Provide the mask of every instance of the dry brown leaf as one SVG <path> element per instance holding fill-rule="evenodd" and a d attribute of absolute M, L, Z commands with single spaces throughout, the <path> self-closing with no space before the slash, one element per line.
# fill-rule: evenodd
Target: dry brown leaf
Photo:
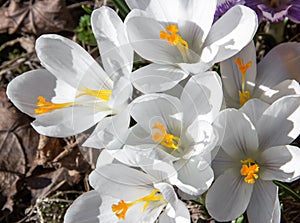
<path fill-rule="evenodd" d="M 62 31 L 66 30 L 68 31 L 72 31 L 74 27 L 73 20 L 69 11 L 66 6 L 66 0 L 31 0 L 28 2 L 21 1 L 19 2 L 15 1 L 11 1 L 8 7 L 0 9 L 0 33 L 8 32 L 10 34 L 23 32 L 28 33 L 39 35 L 45 33 L 53 33 Z"/>
<path fill-rule="evenodd" d="M 6 203 L 3 207 L 11 210 L 13 205 L 12 198 L 17 192 L 16 183 L 20 178 L 25 176 L 26 172 L 33 164 L 36 156 L 37 146 L 39 135 L 30 127 L 30 119 L 25 115 L 14 108 L 8 99 L 5 93 L 5 89 L 1 87 L 0 92 L 0 162 L 0 191 L 2 196 L 6 198 Z"/>

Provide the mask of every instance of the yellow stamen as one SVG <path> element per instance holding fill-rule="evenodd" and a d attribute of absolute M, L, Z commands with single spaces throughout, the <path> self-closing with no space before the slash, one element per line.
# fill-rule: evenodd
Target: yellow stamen
<path fill-rule="evenodd" d="M 152 127 L 152 129 L 158 129 L 159 131 L 160 132 L 156 132 L 152 135 L 152 139 L 156 142 L 158 142 L 162 145 L 166 147 L 171 148 L 175 150 L 178 149 L 180 142 L 180 138 L 171 134 L 168 134 L 165 127 L 162 123 L 158 122 L 159 123 L 155 123 Z"/>
<path fill-rule="evenodd" d="M 161 31 L 160 32 L 160 37 L 161 39 L 165 39 L 168 41 L 169 45 L 176 46 L 184 58 L 186 58 L 186 54 L 188 53 L 188 49 L 189 49 L 187 41 L 186 41 L 178 34 L 179 30 L 177 26 L 173 24 L 174 25 L 167 25 L 165 30 L 169 32 Z"/>
<path fill-rule="evenodd" d="M 38 103 L 37 101 L 36 105 L 38 108 L 34 111 L 37 115 L 46 113 L 51 111 L 54 110 L 67 107 L 74 105 L 74 103 L 73 102 L 63 103 L 58 104 L 46 101 L 46 99 L 44 97 L 40 96 L 38 96 Z"/>
<path fill-rule="evenodd" d="M 257 163 L 251 158 L 249 158 L 245 160 L 241 160 L 242 165 L 243 163 L 241 170 L 240 168 L 240 172 L 242 176 L 247 176 L 244 179 L 245 182 L 249 184 L 254 184 L 256 179 L 258 179 L 258 174 L 255 174 L 259 172 L 259 167 Z"/>
<path fill-rule="evenodd" d="M 156 194 L 161 192 L 155 188 L 151 193 L 151 194 L 141 198 L 129 203 L 127 203 L 123 200 L 119 201 L 118 204 L 113 204 L 112 207 L 112 211 L 115 212 L 115 213 L 119 220 L 120 219 L 125 219 L 126 215 L 127 212 L 130 207 L 136 204 L 143 202 L 145 202 L 145 203 L 142 210 L 144 212 L 150 203 L 150 202 L 155 201 L 159 201 L 163 199 L 163 196 L 160 194 Z"/>
<path fill-rule="evenodd" d="M 240 72 L 241 72 L 242 78 L 241 88 L 242 88 L 239 92 L 240 102 L 240 106 L 243 106 L 250 98 L 250 92 L 245 90 L 246 77 L 246 73 L 248 69 L 252 66 L 252 62 L 250 61 L 246 63 L 248 64 L 244 64 L 244 62 L 242 58 L 237 58 L 234 60 L 237 65 Z"/>
<path fill-rule="evenodd" d="M 34 112 L 38 115 L 46 113 L 54 110 L 63 108 L 67 107 L 72 106 L 76 103 L 74 102 L 60 103 L 58 104 L 46 101 L 46 100 L 44 97 L 40 96 L 38 96 L 38 101 L 36 104 L 37 108 L 38 107 Z M 111 95 L 111 90 L 90 90 L 89 88 L 85 88 L 81 90 L 83 92 L 79 94 L 75 97 L 77 98 L 85 95 L 95 97 L 103 100 L 108 101 Z"/>
<path fill-rule="evenodd" d="M 106 101 L 108 101 L 111 95 L 112 91 L 110 90 L 90 90 L 89 88 L 85 88 L 80 90 L 83 92 L 79 94 L 75 97 L 77 98 L 85 95 L 87 96 L 91 96 L 96 97 L 102 99 Z"/>

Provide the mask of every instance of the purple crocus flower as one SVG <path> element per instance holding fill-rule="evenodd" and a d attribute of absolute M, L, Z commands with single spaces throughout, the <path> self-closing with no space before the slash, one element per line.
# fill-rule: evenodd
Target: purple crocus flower
<path fill-rule="evenodd" d="M 296 23 L 300 23 L 300 0 L 246 0 L 246 1 L 245 5 L 251 8 L 256 11 L 258 15 L 260 20 L 263 18 L 271 22 L 278 22 L 282 21 L 285 17 L 287 17 L 291 20 Z"/>
<path fill-rule="evenodd" d="M 243 4 L 255 10 L 258 16 L 260 21 L 264 19 L 270 22 L 278 22 L 282 21 L 286 16 L 291 20 L 296 23 L 300 23 L 300 0 L 243 0 L 218 0 L 218 4 L 217 9 L 215 15 L 215 19 L 216 19 L 230 8 L 238 4 Z"/>

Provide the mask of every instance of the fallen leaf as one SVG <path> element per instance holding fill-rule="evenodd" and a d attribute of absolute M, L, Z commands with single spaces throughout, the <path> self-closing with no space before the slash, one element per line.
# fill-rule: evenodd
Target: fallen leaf
<path fill-rule="evenodd" d="M 53 33 L 63 31 L 72 31 L 74 28 L 73 19 L 66 5 L 66 0 L 30 0 L 29 2 L 19 1 L 10 1 L 9 6 L 0 10 L 0 33 L 8 32 L 9 34 L 26 32 L 24 33 L 30 33 L 38 35 L 45 33 Z"/>
<path fill-rule="evenodd" d="M 39 135 L 34 131 L 30 125 L 30 119 L 24 114 L 18 111 L 9 101 L 5 93 L 5 89 L 1 87 L 0 92 L 0 158 L 0 187 L 1 195 L 6 198 L 6 204 L 2 207 L 11 210 L 13 203 L 12 198 L 17 192 L 16 184 L 19 179 L 25 176 L 27 170 L 34 165 L 34 161 L 36 156 L 37 146 Z"/>

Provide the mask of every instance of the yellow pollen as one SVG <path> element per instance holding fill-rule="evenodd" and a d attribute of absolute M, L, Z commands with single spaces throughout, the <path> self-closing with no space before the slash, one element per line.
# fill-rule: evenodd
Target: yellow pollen
<path fill-rule="evenodd" d="M 102 99 L 106 101 L 108 101 L 111 95 L 112 91 L 110 90 L 90 90 L 89 88 L 85 88 L 80 90 L 83 92 L 79 94 L 75 97 L 77 98 L 85 95 L 87 96 L 91 96 L 96 97 Z"/>
<path fill-rule="evenodd" d="M 162 145 L 164 146 L 175 150 L 178 149 L 180 142 L 180 138 L 171 134 L 168 134 L 165 127 L 162 123 L 158 122 L 159 123 L 155 123 L 152 127 L 152 129 L 156 129 L 160 131 L 156 132 L 152 135 L 152 139 L 156 142 L 158 142 Z"/>
<path fill-rule="evenodd" d="M 119 219 L 123 219 L 123 221 L 126 217 L 126 214 L 129 208 L 134 205 L 143 202 L 145 202 L 142 211 L 145 211 L 149 204 L 153 201 L 159 201 L 163 199 L 163 196 L 160 194 L 156 194 L 161 192 L 155 188 L 151 193 L 151 194 L 141 198 L 129 203 L 127 203 L 123 200 L 119 201 L 118 204 L 113 204 L 112 207 L 112 211 L 115 212 L 115 213 L 118 218 Z"/>
<path fill-rule="evenodd" d="M 250 92 L 245 90 L 246 77 L 246 73 L 248 69 L 252 66 L 252 62 L 250 61 L 246 63 L 248 64 L 244 64 L 244 62 L 242 58 L 237 58 L 234 60 L 237 65 L 240 72 L 241 72 L 242 78 L 242 88 L 239 92 L 240 102 L 240 106 L 243 106 L 250 98 Z"/>
<path fill-rule="evenodd" d="M 167 25 L 165 30 L 169 32 L 161 31 L 160 32 L 160 39 L 165 39 L 168 41 L 169 45 L 176 46 L 184 58 L 185 58 L 188 51 L 188 43 L 178 34 L 179 30 L 177 26 L 173 24 L 174 25 Z"/>
<path fill-rule="evenodd" d="M 38 102 L 36 104 L 37 107 L 34 112 L 38 115 L 46 113 L 51 111 L 54 110 L 67 107 L 74 105 L 74 103 L 73 102 L 63 103 L 58 104 L 46 101 L 46 99 L 44 97 L 40 96 L 38 96 Z"/>
<path fill-rule="evenodd" d="M 256 163 L 252 158 L 249 158 L 245 160 L 241 160 L 242 165 L 243 164 L 241 169 L 240 170 L 241 175 L 244 176 L 245 176 L 244 181 L 249 184 L 254 184 L 256 179 L 258 179 L 258 174 L 255 174 L 259 172 L 259 167 Z"/>

